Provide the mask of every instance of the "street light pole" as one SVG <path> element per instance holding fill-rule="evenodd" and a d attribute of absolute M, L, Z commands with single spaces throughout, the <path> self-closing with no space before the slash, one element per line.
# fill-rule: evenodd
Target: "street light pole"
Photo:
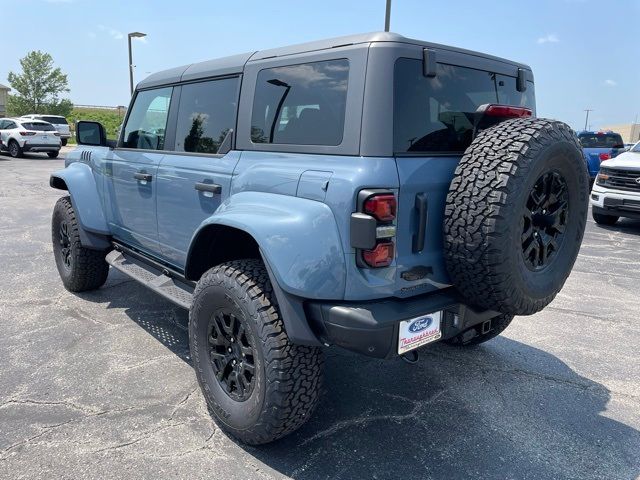
<path fill-rule="evenodd" d="M 128 46 L 129 68 L 130 92 L 132 96 L 134 90 L 133 73 L 133 66 L 134 68 L 132 57 L 132 38 L 141 38 L 146 36 L 146 33 L 136 32 L 132 32 L 128 34 Z"/>
<path fill-rule="evenodd" d="M 588 123 L 589 113 L 594 110 L 592 109 L 587 109 L 583 110 L 586 112 L 586 117 L 585 122 L 584 131 L 588 131 L 587 130 Z"/>
<path fill-rule="evenodd" d="M 389 32 L 390 30 L 390 25 L 391 5 L 391 0 L 387 0 L 386 3 L 385 27 L 385 32 Z"/>

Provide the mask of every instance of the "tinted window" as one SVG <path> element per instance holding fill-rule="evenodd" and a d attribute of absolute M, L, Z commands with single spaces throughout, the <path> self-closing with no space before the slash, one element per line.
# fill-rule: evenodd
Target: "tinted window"
<path fill-rule="evenodd" d="M 38 119 L 54 124 L 55 125 L 59 125 L 63 124 L 67 125 L 68 124 L 67 120 L 63 117 L 51 116 L 42 116 Z"/>
<path fill-rule="evenodd" d="M 635 145 L 635 146 L 630 149 L 630 151 L 636 153 L 640 153 L 640 142 Z"/>
<path fill-rule="evenodd" d="M 225 79 L 185 85 L 182 88 L 178 113 L 175 149 L 177 151 L 194 152 L 214 154 L 218 152 L 219 147 L 229 130 L 234 127 L 237 106 L 238 86 L 239 78 Z"/>
<path fill-rule="evenodd" d="M 47 123 L 29 122 L 23 122 L 21 126 L 27 130 L 34 131 L 55 131 L 55 127 L 52 125 Z"/>
<path fill-rule="evenodd" d="M 262 70 L 258 75 L 252 117 L 251 139 L 255 143 L 268 143 L 310 145 L 338 145 L 342 142 L 345 114 L 349 67 L 348 59 L 310 63 Z"/>
<path fill-rule="evenodd" d="M 584 148 L 622 148 L 624 144 L 621 135 L 614 133 L 580 133 L 578 136 L 581 143 Z"/>
<path fill-rule="evenodd" d="M 476 109 L 482 104 L 495 103 L 535 108 L 534 90 L 533 83 L 529 83 L 526 92 L 517 92 L 516 87 L 516 78 L 464 67 L 438 64 L 435 78 L 425 77 L 421 60 L 401 58 L 396 61 L 394 77 L 394 149 L 396 153 L 413 152 L 463 152 L 472 142 L 474 116 Z"/>
<path fill-rule="evenodd" d="M 125 126 L 123 141 L 123 147 L 130 148 L 160 150 L 164 148 L 164 143 L 167 120 L 172 91 L 172 87 L 156 89 L 138 92 Z"/>

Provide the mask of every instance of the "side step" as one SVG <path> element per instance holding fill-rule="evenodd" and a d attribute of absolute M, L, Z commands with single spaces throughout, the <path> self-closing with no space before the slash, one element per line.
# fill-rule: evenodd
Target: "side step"
<path fill-rule="evenodd" d="M 120 251 L 113 250 L 106 257 L 106 262 L 114 268 L 118 270 L 176 304 L 188 310 L 192 303 L 194 288 L 179 280 L 166 275 L 162 270 L 158 269 Z"/>

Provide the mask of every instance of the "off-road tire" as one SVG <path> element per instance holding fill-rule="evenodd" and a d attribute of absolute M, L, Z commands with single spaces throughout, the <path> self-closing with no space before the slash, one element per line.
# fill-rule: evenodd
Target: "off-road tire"
<path fill-rule="evenodd" d="M 465 347 L 478 345 L 494 338 L 501 334 L 510 324 L 514 317 L 513 315 L 502 314 L 502 315 L 495 317 L 491 320 L 491 329 L 484 334 L 479 330 L 481 326 L 477 326 L 463 332 L 454 337 L 442 341 L 447 344 L 458 347 Z"/>
<path fill-rule="evenodd" d="M 608 215 L 597 213 L 592 211 L 592 217 L 595 222 L 600 225 L 611 226 L 615 224 L 619 220 L 619 216 Z"/>
<path fill-rule="evenodd" d="M 480 132 L 466 151 L 457 167 L 447 196 L 444 219 L 444 241 L 446 266 L 452 282 L 470 303 L 481 308 L 498 311 L 505 314 L 526 315 L 535 313 L 550 303 L 565 283 L 577 256 L 584 232 L 588 208 L 589 180 L 580 144 L 570 127 L 558 121 L 528 118 L 509 120 Z M 561 208 L 564 228 L 554 251 L 547 246 L 539 250 L 553 253 L 547 257 L 548 263 L 531 269 L 524 242 L 525 231 L 529 232 L 527 238 L 539 233 L 530 231 L 532 214 L 528 205 L 541 184 L 550 175 L 560 177 L 556 202 L 555 212 Z M 541 233 L 539 241 L 547 239 Z"/>
<path fill-rule="evenodd" d="M 8 146 L 8 150 L 11 157 L 16 158 L 20 158 L 24 156 L 23 150 L 19 145 L 17 141 L 13 139 L 9 141 Z"/>
<path fill-rule="evenodd" d="M 59 155 L 59 151 L 54 151 L 56 152 L 47 152 L 48 157 L 52 159 L 54 159 L 58 157 Z"/>
<path fill-rule="evenodd" d="M 189 327 L 190 347 L 197 378 L 214 419 L 221 428 L 244 443 L 255 445 L 271 442 L 296 430 L 308 420 L 317 406 L 322 380 L 323 355 L 320 348 L 292 344 L 287 335 L 279 308 L 266 269 L 260 260 L 245 259 L 223 263 L 205 272 L 197 284 L 190 313 Z M 213 323 L 223 315 L 232 314 L 239 321 L 254 352 L 252 359 L 255 370 L 250 397 L 240 402 L 228 395 L 223 382 L 216 377 L 212 359 Z"/>
<path fill-rule="evenodd" d="M 106 251 L 89 249 L 82 246 L 79 233 L 79 227 L 73 207 L 69 196 L 60 198 L 55 205 L 52 217 L 52 237 L 54 256 L 57 268 L 65 288 L 72 292 L 79 292 L 97 289 L 104 284 L 108 276 L 109 266 L 105 261 Z M 62 230 L 66 231 L 67 240 L 62 241 Z"/>

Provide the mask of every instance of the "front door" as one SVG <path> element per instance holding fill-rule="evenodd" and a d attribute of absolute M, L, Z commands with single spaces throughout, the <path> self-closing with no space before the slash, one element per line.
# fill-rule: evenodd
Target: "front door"
<path fill-rule="evenodd" d="M 195 231 L 202 222 L 216 211 L 222 200 L 229 195 L 232 174 L 240 156 L 239 152 L 233 151 L 223 154 L 218 150 L 235 125 L 239 88 L 239 76 L 183 85 L 180 92 L 173 152 L 164 156 L 157 171 L 157 218 L 160 249 L 163 259 L 181 269 L 184 267 L 190 242 Z"/>
<path fill-rule="evenodd" d="M 166 126 L 173 87 L 167 87 L 138 92 L 129 113 L 120 146 L 109 153 L 105 163 L 105 188 L 106 196 L 105 207 L 108 222 L 115 239 L 154 255 L 158 255 L 158 237 L 156 208 L 158 167 L 164 155 Z"/>

